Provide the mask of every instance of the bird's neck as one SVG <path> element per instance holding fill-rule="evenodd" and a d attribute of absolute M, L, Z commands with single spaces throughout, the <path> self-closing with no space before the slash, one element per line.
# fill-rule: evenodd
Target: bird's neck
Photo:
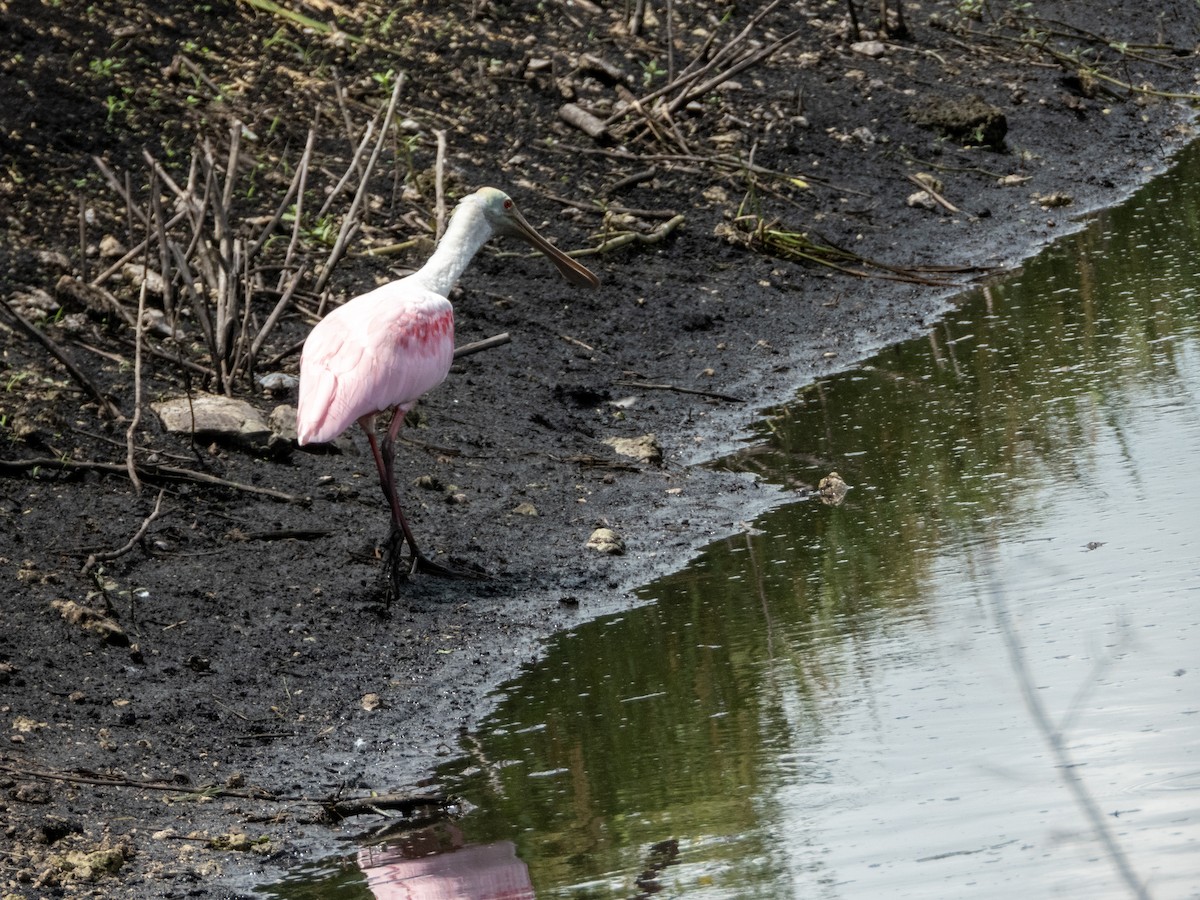
<path fill-rule="evenodd" d="M 448 295 L 476 253 L 493 234 L 493 229 L 473 202 L 465 201 L 456 208 L 446 229 L 433 254 L 422 268 L 415 274 L 429 289 L 442 296 Z"/>

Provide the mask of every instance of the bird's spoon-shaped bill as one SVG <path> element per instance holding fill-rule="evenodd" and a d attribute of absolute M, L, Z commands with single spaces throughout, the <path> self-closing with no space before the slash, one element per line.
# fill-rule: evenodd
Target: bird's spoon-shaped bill
<path fill-rule="evenodd" d="M 517 234 L 535 248 L 548 257 L 562 275 L 575 286 L 597 288 L 600 284 L 599 279 L 587 268 L 570 257 L 548 242 L 533 228 L 514 205 L 508 211 L 517 227 Z"/>

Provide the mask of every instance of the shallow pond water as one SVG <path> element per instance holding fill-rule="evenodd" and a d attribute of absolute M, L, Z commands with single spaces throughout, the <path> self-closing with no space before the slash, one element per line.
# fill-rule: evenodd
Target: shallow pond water
<path fill-rule="evenodd" d="M 310 870 L 268 891 L 279 897 L 449 896 L 665 897 L 1119 897 L 1200 898 L 1200 158 L 1199 144 L 1169 174 L 1035 260 L 1017 277 L 975 292 L 927 337 L 884 351 L 856 370 L 819 382 L 767 417 L 743 453 L 721 463 L 799 488 L 836 469 L 851 487 L 841 506 L 802 499 L 768 513 L 745 533 L 714 545 L 684 571 L 644 590 L 647 606 L 581 626 L 553 640 L 543 660 L 505 688 L 496 712 L 439 774 L 472 808 L 461 820 L 359 855 L 353 865 Z"/>

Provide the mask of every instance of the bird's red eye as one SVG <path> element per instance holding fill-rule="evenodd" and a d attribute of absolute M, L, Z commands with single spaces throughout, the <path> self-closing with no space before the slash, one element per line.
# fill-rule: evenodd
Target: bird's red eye
<path fill-rule="evenodd" d="M 505 210 L 507 210 L 512 208 L 514 204 L 510 198 L 506 198 L 503 204 Z"/>

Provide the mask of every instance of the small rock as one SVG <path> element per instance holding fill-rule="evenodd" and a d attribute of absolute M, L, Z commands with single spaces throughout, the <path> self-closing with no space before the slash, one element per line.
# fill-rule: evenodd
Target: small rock
<path fill-rule="evenodd" d="M 848 486 L 837 472 L 832 472 L 820 480 L 818 484 L 817 493 L 823 503 L 836 506 L 842 503 L 848 490 Z"/>
<path fill-rule="evenodd" d="M 128 646 L 130 642 L 128 636 L 117 622 L 99 610 L 87 607 L 70 600 L 53 600 L 50 605 L 58 611 L 64 620 L 98 636 L 107 643 L 117 646 Z"/>
<path fill-rule="evenodd" d="M 532 517 L 537 517 L 539 514 L 533 503 L 526 501 L 520 503 L 511 511 L 517 515 Z"/>
<path fill-rule="evenodd" d="M 102 258 L 115 258 L 125 255 L 126 249 L 121 241 L 111 234 L 107 234 L 102 237 L 99 246 L 99 251 Z"/>
<path fill-rule="evenodd" d="M 1000 178 L 997 183 L 1003 187 L 1017 186 L 1030 180 L 1030 176 L 1026 176 L 1014 174 L 1010 174 Z"/>
<path fill-rule="evenodd" d="M 54 270 L 60 272 L 65 272 L 71 270 L 71 263 L 66 254 L 58 250 L 40 250 L 35 252 L 35 257 L 42 267 Z"/>
<path fill-rule="evenodd" d="M 11 795 L 14 800 L 21 803 L 40 805 L 48 803 L 51 798 L 49 789 L 44 785 L 30 782 L 18 784 Z"/>
<path fill-rule="evenodd" d="M 1073 197 L 1069 194 L 1060 191 L 1056 191 L 1048 194 L 1034 194 L 1034 201 L 1044 209 L 1057 208 L 1069 205 L 1073 202 Z"/>
<path fill-rule="evenodd" d="M 20 313 L 27 318 L 38 318 L 46 314 L 54 314 L 60 307 L 59 302 L 46 291 L 35 287 L 25 291 L 12 294 L 9 300 L 10 304 Z"/>
<path fill-rule="evenodd" d="M 298 380 L 296 376 L 281 372 L 272 372 L 257 377 L 256 382 L 262 390 L 273 395 L 287 395 L 298 389 Z"/>
<path fill-rule="evenodd" d="M 875 40 L 855 42 L 850 45 L 851 52 L 874 59 L 886 55 L 886 47 L 882 42 Z"/>
<path fill-rule="evenodd" d="M 186 337 L 185 333 L 182 329 L 177 327 L 173 330 L 164 312 L 155 308 L 146 308 L 143 313 L 142 321 L 144 328 L 163 337 L 181 341 Z"/>
<path fill-rule="evenodd" d="M 47 727 L 48 723 L 43 721 L 39 721 L 27 716 L 17 716 L 12 723 L 12 729 L 19 732 L 28 733 L 35 731 L 39 731 Z"/>
<path fill-rule="evenodd" d="M 914 208 L 919 208 L 929 210 L 934 210 L 938 209 L 938 205 L 931 195 L 926 190 L 920 190 L 909 195 L 906 199 L 906 206 Z"/>
<path fill-rule="evenodd" d="M 222 850 L 238 852 L 245 852 L 249 850 L 251 846 L 248 836 L 243 833 L 230 832 L 230 833 L 219 835 L 210 840 L 209 845 L 213 850 Z"/>
<path fill-rule="evenodd" d="M 605 439 L 604 443 L 612 447 L 617 454 L 637 459 L 651 464 L 658 465 L 662 463 L 662 449 L 655 434 L 651 433 L 633 438 L 621 438 L 617 437 Z"/>
<path fill-rule="evenodd" d="M 379 693 L 370 692 L 363 695 L 360 702 L 362 709 L 369 712 L 381 708 L 383 704 Z"/>
<path fill-rule="evenodd" d="M 170 433 L 192 435 L 204 441 L 215 440 L 242 444 L 257 448 L 266 446 L 273 433 L 256 409 L 244 400 L 209 394 L 196 394 L 189 398 L 185 396 L 152 403 L 151 407 L 161 420 L 164 428 Z"/>
<path fill-rule="evenodd" d="M 908 117 L 918 125 L 937 129 L 952 140 L 999 149 L 1003 147 L 1007 129 L 1007 120 L 1003 111 L 989 104 L 978 95 L 974 94 L 961 98 L 950 98 L 938 97 L 926 98 L 921 105 L 911 107 L 907 113 Z"/>
<path fill-rule="evenodd" d="M 288 404 L 280 404 L 268 415 L 268 425 L 276 438 L 283 441 L 295 442 L 297 438 L 296 417 L 296 408 Z"/>
<path fill-rule="evenodd" d="M 161 274 L 144 266 L 140 263 L 136 264 L 131 262 L 124 265 L 121 270 L 122 275 L 136 288 L 140 288 L 144 281 L 148 293 L 161 298 L 165 291 L 164 280 Z"/>
<path fill-rule="evenodd" d="M 622 555 L 625 551 L 625 544 L 623 538 L 610 528 L 602 527 L 594 530 L 587 542 L 586 548 L 599 552 L 611 555 Z"/>

